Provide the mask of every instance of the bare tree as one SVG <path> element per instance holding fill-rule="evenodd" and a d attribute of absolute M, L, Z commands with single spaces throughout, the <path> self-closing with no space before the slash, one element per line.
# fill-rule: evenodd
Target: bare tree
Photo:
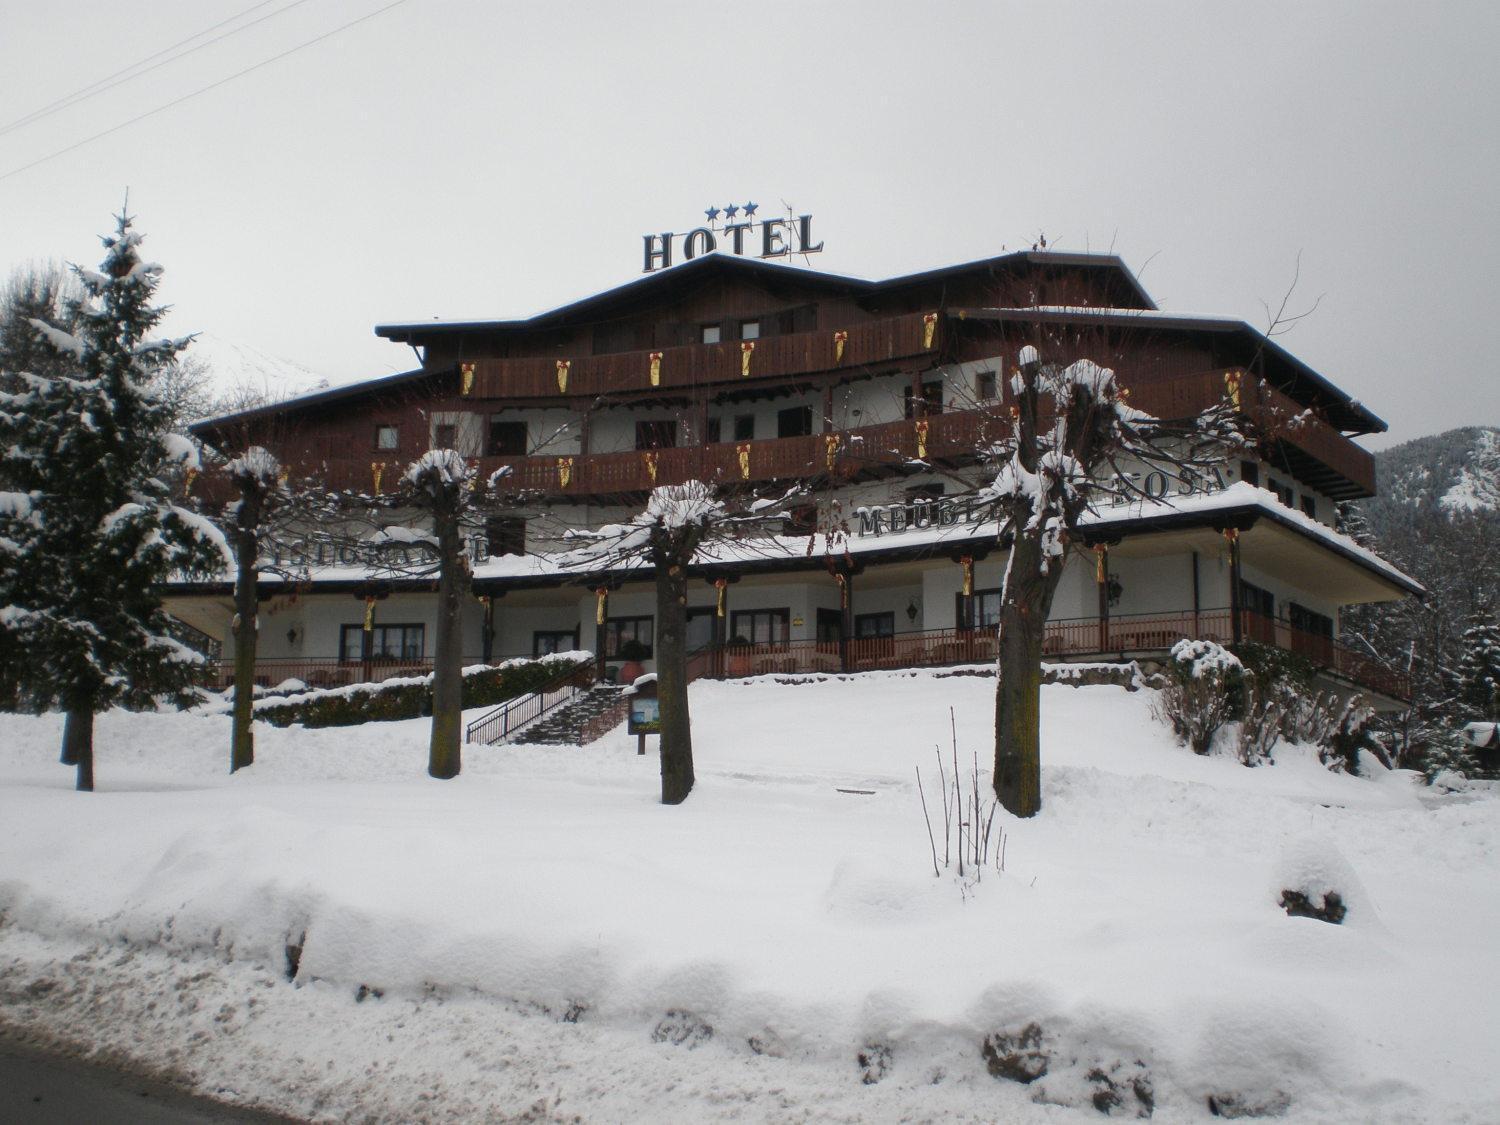
<path fill-rule="evenodd" d="M 1001 466 L 986 494 L 997 501 L 999 539 L 1010 542 L 1010 554 L 1001 588 L 994 786 L 1001 803 L 1016 816 L 1030 817 L 1040 810 L 1040 680 L 1045 626 L 1070 547 L 1081 542 L 1084 517 L 1104 499 L 1150 499 L 1134 481 L 1130 467 L 1170 469 L 1174 474 L 1220 461 L 1228 444 L 1239 441 L 1227 403 L 1216 406 L 1186 425 L 1165 424 L 1130 407 L 1112 371 L 1084 358 L 1067 364 L 1047 363 L 1034 345 L 1020 350 L 1018 372 L 1011 381 L 1010 431 L 997 450 Z"/>
<path fill-rule="evenodd" d="M 686 618 L 688 567 L 698 558 L 712 558 L 730 549 L 755 550 L 752 537 L 786 516 L 779 502 L 746 498 L 728 500 L 717 497 L 712 486 L 696 479 L 679 484 L 659 486 L 652 491 L 644 510 L 626 524 L 608 526 L 592 532 L 573 532 L 571 537 L 590 541 L 564 557 L 564 564 L 597 571 L 637 562 L 649 563 L 655 578 L 657 610 L 656 644 L 657 682 L 660 716 L 661 798 L 663 804 L 682 804 L 695 782 L 687 683 Z"/>

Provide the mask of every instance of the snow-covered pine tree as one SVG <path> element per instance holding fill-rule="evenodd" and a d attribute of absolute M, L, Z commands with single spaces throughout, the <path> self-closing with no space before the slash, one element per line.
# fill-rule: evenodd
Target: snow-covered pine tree
<path fill-rule="evenodd" d="M 12 388 L 0 393 L 0 615 L 0 681 L 13 685 L 18 704 L 31 709 L 60 707 L 67 712 L 65 758 L 76 758 L 78 789 L 92 789 L 94 714 L 115 705 L 147 708 L 163 697 L 183 701 L 199 673 L 201 657 L 171 637 L 157 588 L 174 571 L 195 572 L 232 564 L 223 536 L 206 520 L 172 502 L 166 477 L 172 469 L 196 469 L 196 451 L 189 440 L 166 431 L 164 407 L 148 390 L 153 375 L 185 342 L 148 338 L 165 312 L 150 303 L 162 269 L 141 259 L 131 218 L 121 211 L 113 234 L 103 238 L 106 254 L 99 272 L 73 268 L 84 294 L 68 311 L 69 332 L 38 318 L 31 321 L 66 366 L 62 374 L 13 373 Z"/>
<path fill-rule="evenodd" d="M 1460 651 L 1457 667 L 1459 700 L 1468 713 L 1465 717 L 1467 721 L 1482 720 L 1500 721 L 1500 626 L 1491 616 L 1476 614 L 1460 638 Z"/>

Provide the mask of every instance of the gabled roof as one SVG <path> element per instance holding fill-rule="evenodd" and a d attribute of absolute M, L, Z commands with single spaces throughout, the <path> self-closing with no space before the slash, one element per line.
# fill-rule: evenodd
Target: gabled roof
<path fill-rule="evenodd" d="M 1134 294 L 1146 311 L 1157 307 L 1119 256 L 1045 251 L 1023 251 L 881 280 L 862 279 L 715 252 L 527 318 L 483 321 L 427 321 L 377 325 L 376 334 L 393 341 L 418 345 L 437 336 L 479 331 L 498 332 L 558 327 L 596 319 L 622 304 L 669 299 L 683 289 L 699 285 L 714 277 L 742 277 L 778 283 L 793 282 L 801 288 L 839 295 L 873 295 L 936 282 L 966 274 L 1007 272 L 1022 264 L 1049 265 L 1110 271 Z"/>

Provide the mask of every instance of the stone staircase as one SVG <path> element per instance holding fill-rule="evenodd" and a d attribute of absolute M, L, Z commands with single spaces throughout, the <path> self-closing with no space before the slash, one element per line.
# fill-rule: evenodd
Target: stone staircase
<path fill-rule="evenodd" d="M 521 731 L 512 741 L 527 744 L 580 744 L 586 726 L 594 719 L 620 702 L 621 686 L 612 684 L 597 684 L 570 702 L 561 706 Z"/>

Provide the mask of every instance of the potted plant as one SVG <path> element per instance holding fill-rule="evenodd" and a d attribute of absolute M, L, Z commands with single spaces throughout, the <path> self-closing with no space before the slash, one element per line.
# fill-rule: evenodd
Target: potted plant
<path fill-rule="evenodd" d="M 623 662 L 619 670 L 618 682 L 628 685 L 645 672 L 643 662 L 650 653 L 641 642 L 635 639 L 629 639 L 622 643 L 617 650 L 616 656 Z"/>

